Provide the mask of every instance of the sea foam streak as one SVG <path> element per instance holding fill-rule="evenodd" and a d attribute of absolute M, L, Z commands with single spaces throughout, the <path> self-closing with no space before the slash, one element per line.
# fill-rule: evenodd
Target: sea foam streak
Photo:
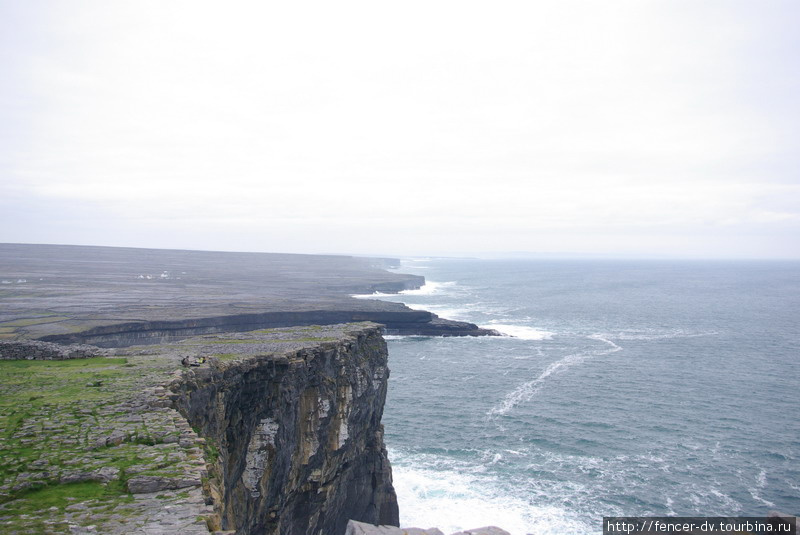
<path fill-rule="evenodd" d="M 613 335 L 607 335 L 619 340 L 639 340 L 646 341 L 681 338 L 691 338 L 707 336 L 713 336 L 719 334 L 715 331 L 699 332 L 689 332 L 682 330 L 674 330 L 669 332 L 653 331 L 623 331 Z"/>
<path fill-rule="evenodd" d="M 592 357 L 609 354 L 623 349 L 613 342 L 596 334 L 588 337 L 605 343 L 611 347 L 607 349 L 585 351 L 568 355 L 557 361 L 552 363 L 536 378 L 521 385 L 505 396 L 502 402 L 488 411 L 488 416 L 502 415 L 507 413 L 518 404 L 529 401 L 541 388 L 548 377 L 556 373 L 561 372 Z"/>

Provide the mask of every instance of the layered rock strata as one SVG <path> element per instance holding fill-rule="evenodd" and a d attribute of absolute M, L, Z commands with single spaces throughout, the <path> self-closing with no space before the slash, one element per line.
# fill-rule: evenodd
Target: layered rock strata
<path fill-rule="evenodd" d="M 409 310 L 397 311 L 312 310 L 308 311 L 286 311 L 233 315 L 186 320 L 133 322 L 101 326 L 70 334 L 45 336 L 40 340 L 64 344 L 90 344 L 100 347 L 120 347 L 145 344 L 159 344 L 205 334 L 228 332 L 243 332 L 264 329 L 294 326 L 327 325 L 365 321 L 383 324 L 386 334 L 402 335 L 453 336 L 498 336 L 497 331 L 481 328 L 471 323 L 442 319 L 428 311 Z"/>

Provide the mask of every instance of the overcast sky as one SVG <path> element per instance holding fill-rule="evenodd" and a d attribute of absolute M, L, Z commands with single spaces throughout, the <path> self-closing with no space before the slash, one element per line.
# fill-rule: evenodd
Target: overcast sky
<path fill-rule="evenodd" d="M 797 0 L 573 1 L 234 2 L 95 1 L 39 2 L 0 0 L 0 242 L 61 243 L 227 250 L 411 255 L 510 252 L 736 257 L 800 257 L 800 4 Z"/>

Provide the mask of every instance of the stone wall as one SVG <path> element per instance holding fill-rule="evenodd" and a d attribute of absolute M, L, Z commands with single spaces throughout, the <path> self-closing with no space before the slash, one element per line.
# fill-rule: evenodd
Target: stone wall
<path fill-rule="evenodd" d="M 78 344 L 65 345 L 47 342 L 31 340 L 24 341 L 0 341 L 0 360 L 62 360 L 84 358 L 105 355 L 106 351 L 94 346 Z"/>

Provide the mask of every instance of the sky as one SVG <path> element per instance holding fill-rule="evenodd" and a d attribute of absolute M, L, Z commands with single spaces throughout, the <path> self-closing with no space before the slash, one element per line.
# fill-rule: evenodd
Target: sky
<path fill-rule="evenodd" d="M 491 255 L 515 252 L 620 256 L 726 258 L 800 258 L 800 3 L 795 0 L 626 0 L 330 2 L 74 1 L 64 2 L 0 0 L 0 242 L 79 244 L 188 249 L 394 255 Z"/>

